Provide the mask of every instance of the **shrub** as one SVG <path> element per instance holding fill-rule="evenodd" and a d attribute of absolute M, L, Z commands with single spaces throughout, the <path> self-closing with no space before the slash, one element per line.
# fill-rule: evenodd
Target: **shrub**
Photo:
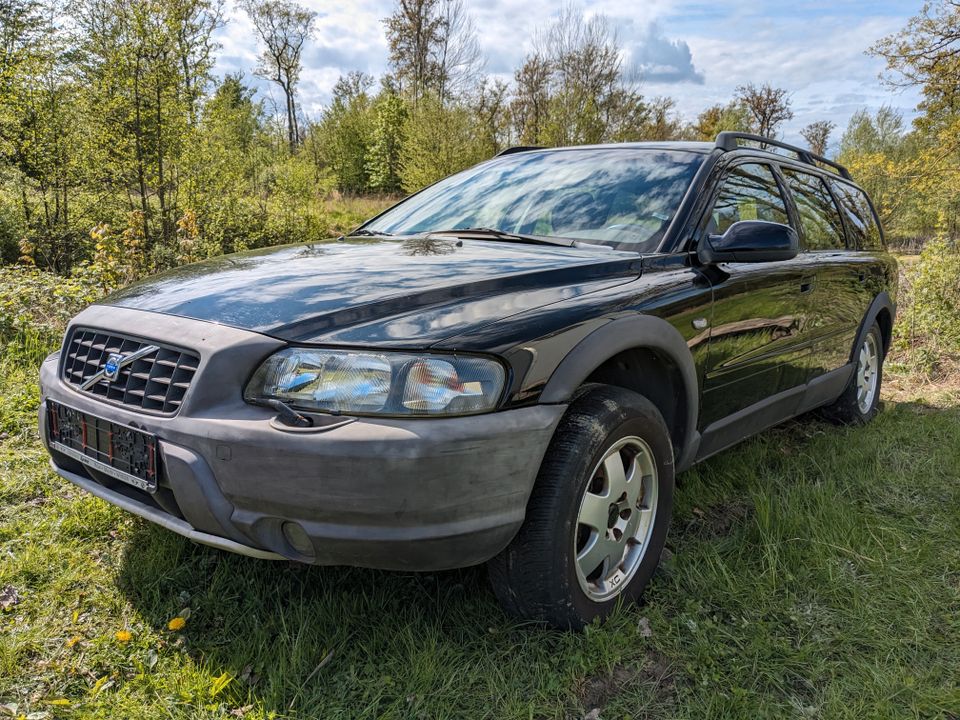
<path fill-rule="evenodd" d="M 941 237 L 928 243 L 922 252 L 915 266 L 905 273 L 907 282 L 901 298 L 903 327 L 914 347 L 921 341 L 937 354 L 942 352 L 953 353 L 960 352 L 960 248 Z"/>
<path fill-rule="evenodd" d="M 22 358 L 33 364 L 38 363 L 45 353 L 59 344 L 65 325 L 72 316 L 102 295 L 100 284 L 83 277 L 65 277 L 26 266 L 0 267 L 0 342 L 3 346 L 4 355 Z"/>

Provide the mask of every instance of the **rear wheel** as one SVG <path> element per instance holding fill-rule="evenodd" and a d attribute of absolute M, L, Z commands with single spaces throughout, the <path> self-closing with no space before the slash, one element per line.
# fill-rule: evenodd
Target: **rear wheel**
<path fill-rule="evenodd" d="M 665 424 L 657 408 L 642 396 L 623 389 L 600 385 L 587 388 L 571 405 L 560 424 L 545 457 L 528 505 L 526 520 L 511 545 L 489 563 L 493 588 L 506 610 L 519 618 L 543 621 L 556 627 L 580 629 L 596 617 L 608 616 L 619 600 L 636 601 L 649 581 L 660 559 L 671 515 L 674 478 L 672 444 Z"/>
<path fill-rule="evenodd" d="M 884 355 L 882 335 L 879 327 L 875 322 L 864 338 L 857 351 L 854 373 L 848 385 L 838 400 L 824 409 L 823 414 L 832 421 L 844 424 L 864 424 L 876 415 L 879 403 Z"/>

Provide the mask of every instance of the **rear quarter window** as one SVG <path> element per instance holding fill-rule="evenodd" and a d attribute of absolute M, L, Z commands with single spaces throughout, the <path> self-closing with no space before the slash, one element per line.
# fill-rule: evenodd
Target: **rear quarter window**
<path fill-rule="evenodd" d="M 851 248 L 863 250 L 881 250 L 885 248 L 879 224 L 867 197 L 863 191 L 841 182 L 833 182 L 833 189 L 838 199 L 847 222 L 847 227 L 850 234 Z"/>

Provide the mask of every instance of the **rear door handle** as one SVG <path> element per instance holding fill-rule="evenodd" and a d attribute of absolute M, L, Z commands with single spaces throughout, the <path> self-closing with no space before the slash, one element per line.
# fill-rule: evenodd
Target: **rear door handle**
<path fill-rule="evenodd" d="M 810 293 L 813 289 L 815 282 L 815 277 L 806 277 L 801 280 L 800 289 L 801 294 L 806 294 Z"/>

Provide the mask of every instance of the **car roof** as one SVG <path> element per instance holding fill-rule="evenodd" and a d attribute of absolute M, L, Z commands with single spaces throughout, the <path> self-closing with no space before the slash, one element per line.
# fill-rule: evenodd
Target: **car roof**
<path fill-rule="evenodd" d="M 797 168 L 815 172 L 825 178 L 834 179 L 852 186 L 862 191 L 861 187 L 854 181 L 847 169 L 836 161 L 816 154 L 808 149 L 795 146 L 773 138 L 741 132 L 725 131 L 719 134 L 715 142 L 689 141 L 654 141 L 611 143 L 557 147 L 525 146 L 509 147 L 497 154 L 497 158 L 510 155 L 532 153 L 542 154 L 582 150 L 649 150 L 690 152 L 704 155 L 716 152 L 722 154 L 735 153 L 782 163 L 788 163 Z M 752 144 L 740 144 L 745 141 Z"/>
<path fill-rule="evenodd" d="M 712 152 L 715 148 L 715 144 L 710 142 L 690 141 L 643 141 L 639 142 L 605 143 L 601 144 L 564 146 L 558 147 L 521 146 L 508 148 L 500 152 L 497 157 L 521 153 L 534 152 L 550 153 L 570 151 L 595 150 L 619 150 L 623 149 L 642 150 L 666 150 L 694 152 L 705 154 Z"/>

